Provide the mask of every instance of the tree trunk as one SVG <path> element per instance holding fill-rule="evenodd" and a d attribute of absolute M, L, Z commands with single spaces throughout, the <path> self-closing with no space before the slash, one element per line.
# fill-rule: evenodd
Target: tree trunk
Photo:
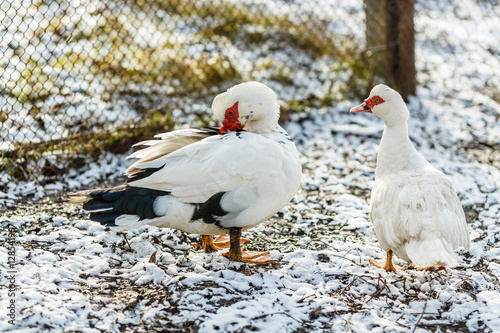
<path fill-rule="evenodd" d="M 409 95 L 415 94 L 416 90 L 415 45 L 414 26 L 413 20 L 414 16 L 414 0 L 365 0 L 367 52 L 371 52 L 375 61 L 377 74 L 381 75 L 385 79 L 387 83 L 400 92 L 404 99 L 407 101 Z"/>

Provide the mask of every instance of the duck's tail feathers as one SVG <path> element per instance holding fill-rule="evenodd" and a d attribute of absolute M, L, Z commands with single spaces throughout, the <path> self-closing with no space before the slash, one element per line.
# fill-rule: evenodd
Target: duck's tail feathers
<path fill-rule="evenodd" d="M 140 220 L 156 218 L 160 216 L 155 212 L 155 203 L 157 198 L 161 196 L 168 196 L 170 192 L 123 185 L 107 189 L 101 189 L 70 194 L 70 202 L 79 204 L 83 203 L 83 209 L 90 213 L 90 219 L 108 226 L 115 226 L 117 219 L 124 215 L 130 215 L 137 216 Z"/>

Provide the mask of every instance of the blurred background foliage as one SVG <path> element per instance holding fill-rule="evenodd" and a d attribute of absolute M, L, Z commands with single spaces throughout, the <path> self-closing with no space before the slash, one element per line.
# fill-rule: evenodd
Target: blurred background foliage
<path fill-rule="evenodd" d="M 103 152 L 126 153 L 134 142 L 152 138 L 154 134 L 171 130 L 178 122 L 201 126 L 212 124 L 209 107 L 214 96 L 235 84 L 249 80 L 259 80 L 280 91 L 291 91 L 281 95 L 283 115 L 310 106 L 326 106 L 346 98 L 353 98 L 365 93 L 372 84 L 372 63 L 366 53 L 360 51 L 363 40 L 363 1 L 337 4 L 331 1 L 308 2 L 276 0 L 272 1 L 124 0 L 105 1 L 83 0 L 72 1 L 62 0 L 10 0 L 0 3 L 0 20 L 4 28 L 0 41 L 0 170 L 0 190 L 10 181 L 52 181 L 71 168 L 77 168 L 100 156 Z"/>

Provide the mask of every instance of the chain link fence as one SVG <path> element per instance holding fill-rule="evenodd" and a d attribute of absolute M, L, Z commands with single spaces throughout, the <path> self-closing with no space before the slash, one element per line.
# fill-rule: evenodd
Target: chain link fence
<path fill-rule="evenodd" d="M 234 84 L 249 80 L 262 81 L 275 89 L 282 100 L 282 114 L 300 111 L 307 107 L 327 107 L 338 101 L 363 97 L 373 84 L 378 54 L 394 46 L 395 41 L 377 1 L 367 0 L 138 0 L 7 0 L 0 3 L 0 190 L 5 193 L 12 184 L 29 181 L 42 185 L 55 181 L 70 170 L 81 168 L 105 152 L 126 153 L 134 143 L 172 129 L 177 123 L 198 126 L 211 125 L 210 106 L 213 97 Z M 461 22 L 470 25 L 469 15 L 477 11 L 491 23 L 498 17 L 498 0 L 451 1 Z M 430 0 L 415 1 L 416 29 L 430 35 L 441 23 L 428 15 L 438 5 Z M 416 74 L 421 85 L 433 80 L 429 73 L 436 70 L 432 61 L 433 40 L 416 46 L 425 49 L 416 60 L 421 72 Z M 497 100 L 499 96 L 495 77 L 478 85 L 478 89 Z M 434 38 L 447 44 L 435 46 L 440 50 L 469 43 L 471 35 L 458 41 L 446 36 Z M 384 0 L 387 12 L 394 13 L 401 3 L 413 4 L 413 0 Z M 498 54 L 498 49 L 489 45 L 478 44 L 478 50 Z M 395 58 L 409 46 L 397 45 Z M 398 62 L 396 70 L 404 76 L 408 72 Z M 497 25 L 479 27 L 494 30 Z M 378 35 L 388 35 L 385 42 Z M 401 23 L 409 21 L 403 16 Z"/>
<path fill-rule="evenodd" d="M 363 20 L 363 1 L 273 1 L 123 0 L 106 1 L 84 0 L 7 0 L 0 3 L 0 20 L 2 24 L 0 35 L 0 191 L 11 182 L 31 180 L 44 182 L 53 180 L 70 168 L 78 167 L 105 151 L 125 153 L 133 142 L 150 138 L 158 132 L 170 130 L 179 118 L 196 125 L 210 124 L 210 103 L 214 96 L 234 84 L 246 80 L 261 80 L 281 87 L 290 86 L 294 88 L 289 96 L 280 96 L 293 107 L 308 102 L 328 103 L 350 89 L 356 79 L 352 60 L 359 54 L 357 50 L 364 28 L 351 23 L 350 19 Z"/>

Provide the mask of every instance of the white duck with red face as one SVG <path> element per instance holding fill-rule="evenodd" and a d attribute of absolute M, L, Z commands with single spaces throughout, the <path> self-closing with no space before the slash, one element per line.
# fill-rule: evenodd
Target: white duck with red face
<path fill-rule="evenodd" d="M 131 154 L 129 158 L 140 158 L 125 172 L 129 178 L 127 185 L 110 189 L 98 190 L 73 195 L 72 202 L 85 202 L 84 208 L 91 213 L 90 218 L 106 225 L 123 225 L 131 227 L 146 224 L 177 229 L 191 233 L 202 234 L 202 247 L 208 251 L 230 246 L 230 251 L 224 255 L 234 260 L 262 264 L 273 262 L 265 253 L 253 253 L 242 251 L 240 247 L 241 231 L 255 226 L 273 215 L 291 200 L 300 186 L 301 176 L 301 166 L 296 148 L 290 137 L 278 124 L 279 106 L 276 94 L 269 87 L 257 82 L 247 82 L 235 86 L 215 98 L 212 105 L 213 114 L 222 124 L 221 129 L 184 129 L 158 135 L 159 140 L 151 140 L 137 144 L 148 147 Z M 221 240 L 214 243 L 210 235 L 217 235 L 230 233 L 230 242 Z"/>
<path fill-rule="evenodd" d="M 214 115 L 222 124 L 221 133 L 232 131 L 241 130 L 259 134 L 282 133 L 283 129 L 278 126 L 279 114 L 279 106 L 277 97 L 273 90 L 258 82 L 248 82 L 231 87 L 226 92 L 216 96 L 212 104 L 212 111 Z"/>
<path fill-rule="evenodd" d="M 434 268 L 453 267 L 459 264 L 455 250 L 460 246 L 469 248 L 469 235 L 463 210 L 450 179 L 426 161 L 417 151 L 408 136 L 408 120 L 410 115 L 405 103 L 399 93 L 384 85 L 377 85 L 372 90 L 368 98 L 360 105 L 351 109 L 350 112 L 369 112 L 382 119 L 385 125 L 380 145 L 375 173 L 375 180 L 371 195 L 371 210 L 370 217 L 380 244 L 387 253 L 386 264 L 370 260 L 376 267 L 382 267 L 388 271 L 397 271 L 392 262 L 393 253 L 417 267 Z"/>

